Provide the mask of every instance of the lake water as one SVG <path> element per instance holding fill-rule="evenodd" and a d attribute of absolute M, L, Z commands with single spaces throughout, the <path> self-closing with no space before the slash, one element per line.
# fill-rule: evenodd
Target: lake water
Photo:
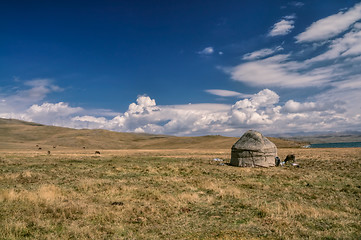
<path fill-rule="evenodd" d="M 344 148 L 357 147 L 361 147 L 361 142 L 342 142 L 338 143 L 325 143 L 315 144 L 311 144 L 307 147 L 312 148 Z"/>

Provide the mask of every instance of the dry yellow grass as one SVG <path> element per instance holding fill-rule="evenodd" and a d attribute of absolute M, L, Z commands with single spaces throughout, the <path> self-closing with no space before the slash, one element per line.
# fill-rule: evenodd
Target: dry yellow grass
<path fill-rule="evenodd" d="M 264 169 L 240 168 L 218 164 L 213 158 L 220 158 L 229 161 L 231 145 L 238 139 L 218 136 L 207 136 L 193 138 L 121 133 L 99 130 L 78 130 L 45 126 L 13 120 L 0 119 L 0 239 L 361 239 L 360 215 L 361 175 L 361 149 L 300 149 L 301 144 L 279 139 L 271 139 L 279 148 L 279 155 L 283 160 L 287 154 L 295 154 L 300 168 L 290 166 Z"/>
<path fill-rule="evenodd" d="M 0 239 L 260 239 L 359 239 L 361 235 L 360 217 L 361 175 L 361 149 L 279 149 L 279 155 L 283 158 L 288 154 L 293 153 L 301 167 L 297 168 L 291 166 L 265 169 L 240 168 L 217 164 L 212 158 L 222 158 L 229 162 L 230 149 L 204 150 L 199 151 L 186 149 L 166 150 L 102 150 L 100 155 L 95 155 L 93 150 L 57 149 L 50 154 L 31 150 L 0 150 Z"/>

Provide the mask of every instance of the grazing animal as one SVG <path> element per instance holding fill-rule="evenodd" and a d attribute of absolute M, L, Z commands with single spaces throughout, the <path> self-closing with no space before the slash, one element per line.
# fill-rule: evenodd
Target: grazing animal
<path fill-rule="evenodd" d="M 100 151 L 95 151 L 95 154 L 100 154 Z"/>
<path fill-rule="evenodd" d="M 275 166 L 279 166 L 281 161 L 280 160 L 280 159 L 277 155 L 275 158 Z"/>
<path fill-rule="evenodd" d="M 87 147 L 83 146 L 83 150 L 84 149 Z"/>
<path fill-rule="evenodd" d="M 41 150 L 43 148 L 39 147 L 38 150 Z"/>
<path fill-rule="evenodd" d="M 57 146 L 53 146 L 54 150 L 56 147 Z"/>
<path fill-rule="evenodd" d="M 48 155 L 52 154 L 50 153 L 52 152 L 48 151 Z"/>
<path fill-rule="evenodd" d="M 287 155 L 284 161 L 286 164 L 288 161 L 295 162 L 295 155 L 291 154 L 292 155 Z"/>

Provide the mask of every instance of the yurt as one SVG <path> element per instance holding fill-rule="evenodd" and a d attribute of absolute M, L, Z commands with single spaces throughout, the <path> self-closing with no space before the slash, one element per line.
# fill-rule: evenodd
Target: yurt
<path fill-rule="evenodd" d="M 259 132 L 252 130 L 248 130 L 232 147 L 231 156 L 231 160 L 230 165 L 234 166 L 245 167 L 268 167 L 275 166 L 275 158 L 277 155 L 277 148 L 274 143 L 273 143 L 265 137 Z"/>

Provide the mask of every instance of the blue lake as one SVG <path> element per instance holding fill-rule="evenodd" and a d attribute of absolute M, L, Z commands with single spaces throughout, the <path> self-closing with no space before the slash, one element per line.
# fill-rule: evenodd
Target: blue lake
<path fill-rule="evenodd" d="M 341 142 L 337 143 L 325 143 L 315 144 L 311 144 L 307 147 L 312 148 L 344 148 L 357 147 L 361 147 L 361 142 Z"/>

